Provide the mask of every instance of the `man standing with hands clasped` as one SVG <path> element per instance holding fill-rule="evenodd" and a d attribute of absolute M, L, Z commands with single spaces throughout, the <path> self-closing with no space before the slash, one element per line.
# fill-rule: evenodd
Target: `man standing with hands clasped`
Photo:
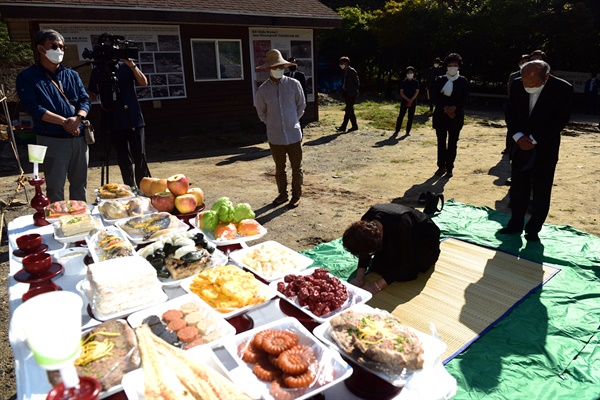
<path fill-rule="evenodd" d="M 525 227 L 527 241 L 540 241 L 538 234 L 549 212 L 551 194 L 560 145 L 560 135 L 570 118 L 570 109 L 573 93 L 571 84 L 550 74 L 550 65 L 539 59 L 525 64 L 521 70 L 521 78 L 515 79 L 510 90 L 509 102 L 506 117 L 508 131 L 517 144 L 513 148 L 510 197 L 512 216 L 507 226 L 499 231 L 500 234 L 520 234 L 523 230 L 525 216 L 531 192 L 533 196 L 533 205 L 531 217 Z"/>
<path fill-rule="evenodd" d="M 394 135 L 400 131 L 404 116 L 408 109 L 408 118 L 406 128 L 406 136 L 410 135 L 413 120 L 417 104 L 416 99 L 419 93 L 419 82 L 414 79 L 414 68 L 410 66 L 406 68 L 406 79 L 400 83 L 400 87 L 401 105 L 399 115 L 397 119 Z"/>
<path fill-rule="evenodd" d="M 85 120 L 90 107 L 89 97 L 79 76 L 76 72 L 61 65 L 66 50 L 63 36 L 55 30 L 48 29 L 39 31 L 33 36 L 36 50 L 36 63 L 18 74 L 16 84 L 19 97 L 25 109 L 33 118 L 37 144 L 47 147 L 45 158 L 42 166 L 45 174 L 47 194 L 51 202 L 64 200 L 64 188 L 67 177 L 69 181 L 69 199 L 86 201 L 87 171 L 89 157 L 88 148 L 84 137 L 82 120 Z"/>
<path fill-rule="evenodd" d="M 349 121 L 351 124 L 351 128 L 346 132 L 350 132 L 358 130 L 357 120 L 354 111 L 354 105 L 359 92 L 359 88 L 360 84 L 357 72 L 354 68 L 350 67 L 350 59 L 346 56 L 340 57 L 339 64 L 343 74 L 341 91 L 345 101 L 345 113 L 343 123 L 337 130 L 338 131 L 345 132 Z"/>
<path fill-rule="evenodd" d="M 296 65 L 285 60 L 277 49 L 271 49 L 266 54 L 266 63 L 256 69 L 268 69 L 271 77 L 258 88 L 256 95 L 256 107 L 259 119 L 266 125 L 268 140 L 276 170 L 275 177 L 279 194 L 272 203 L 277 204 L 282 204 L 288 201 L 286 165 L 286 154 L 289 158 L 292 170 L 292 197 L 287 207 L 294 208 L 299 205 L 302 192 L 303 175 L 302 166 L 302 132 L 299 120 L 304 113 L 306 102 L 300 81 L 283 75 L 285 67 Z"/>

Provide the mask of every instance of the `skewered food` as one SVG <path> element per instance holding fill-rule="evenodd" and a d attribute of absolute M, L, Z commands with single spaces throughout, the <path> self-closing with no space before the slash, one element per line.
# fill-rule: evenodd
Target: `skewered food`
<path fill-rule="evenodd" d="M 57 218 L 61 216 L 83 214 L 89 214 L 89 210 L 87 205 L 84 201 L 72 200 L 64 200 L 55 202 L 49 205 L 45 208 L 46 218 Z"/>
<path fill-rule="evenodd" d="M 121 198 L 134 197 L 135 195 L 129 186 L 122 184 L 109 183 L 104 185 L 98 190 L 98 194 L 101 199 L 108 199 Z"/>

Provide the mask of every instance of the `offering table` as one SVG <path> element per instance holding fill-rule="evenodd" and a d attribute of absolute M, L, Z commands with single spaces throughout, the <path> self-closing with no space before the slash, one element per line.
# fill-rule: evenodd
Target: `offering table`
<path fill-rule="evenodd" d="M 29 288 L 29 284 L 17 282 L 14 278 L 15 273 L 22 269 L 21 259 L 13 255 L 13 251 L 17 249 L 16 238 L 22 235 L 32 233 L 38 233 L 42 235 L 43 241 L 48 247 L 47 253 L 54 255 L 71 245 L 58 242 L 54 237 L 54 230 L 52 225 L 42 226 L 34 226 L 33 216 L 24 216 L 15 219 L 8 224 L 8 233 L 10 269 L 8 280 L 8 294 L 9 308 L 11 317 L 15 310 L 22 302 L 22 297 Z M 17 388 L 17 399 L 44 399 L 52 387 L 48 381 L 45 371 L 37 364 L 25 342 L 19 336 L 11 323 L 9 329 L 9 338 L 15 360 L 15 372 Z M 424 394 L 419 392 L 426 387 L 430 391 L 432 386 L 437 387 L 435 398 L 448 398 L 447 395 L 455 393 L 456 387 L 456 382 L 446 371 L 442 364 L 438 363 L 431 373 L 431 381 L 420 387 L 405 387 L 395 399 L 417 399 Z M 83 297 L 84 305 L 82 312 L 82 331 L 86 330 L 101 323 L 95 319 L 87 311 L 88 298 L 76 287 L 86 275 L 84 271 L 82 274 L 72 275 L 62 274 L 55 278 L 53 282 L 64 290 L 78 293 Z M 279 299 L 275 298 L 262 307 L 253 310 L 248 313 L 254 322 L 255 328 L 287 316 L 279 308 Z M 348 390 L 344 384 L 338 384 L 322 392 L 325 399 L 359 399 Z M 163 289 L 170 299 L 181 296 L 187 293 L 180 287 L 164 287 Z M 105 394 L 104 398 L 121 399 L 126 398 L 119 386 Z M 239 386 L 244 383 L 236 382 Z"/>

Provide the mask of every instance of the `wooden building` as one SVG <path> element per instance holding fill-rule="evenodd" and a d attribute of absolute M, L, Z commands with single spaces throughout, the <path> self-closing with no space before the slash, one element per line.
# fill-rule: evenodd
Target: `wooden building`
<path fill-rule="evenodd" d="M 0 13 L 7 24 L 11 41 L 31 41 L 35 32 L 43 28 L 54 28 L 64 36 L 67 48 L 63 65 L 77 68 L 86 86 L 91 69 L 90 60 L 82 56 L 84 49 L 93 50 L 98 35 L 105 32 L 122 36 L 134 43 L 139 52 L 138 64 L 149 79 L 149 86 L 138 91 L 149 135 L 177 130 L 178 134 L 191 135 L 219 131 L 241 131 L 261 127 L 254 106 L 254 95 L 257 88 L 268 76 L 268 72 L 256 72 L 254 68 L 263 62 L 266 51 L 277 47 L 285 57 L 295 56 L 299 62 L 299 70 L 305 72 L 308 83 L 305 121 L 318 120 L 315 37 L 317 29 L 331 29 L 341 27 L 341 17 L 317 0 L 299 0 L 289 3 L 249 0 L 193 0 L 187 1 L 165 0 L 57 0 L 50 2 L 39 0 L 0 0 Z M 92 119 L 99 110 L 97 105 L 92 108 Z"/>

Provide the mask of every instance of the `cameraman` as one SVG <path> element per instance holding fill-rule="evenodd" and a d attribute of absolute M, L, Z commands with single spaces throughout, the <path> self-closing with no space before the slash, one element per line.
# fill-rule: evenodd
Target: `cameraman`
<path fill-rule="evenodd" d="M 111 89 L 116 99 L 112 108 L 104 111 L 110 112 L 111 127 L 110 132 L 112 142 L 117 153 L 118 163 L 122 175 L 123 183 L 132 187 L 139 188 L 141 178 L 151 176 L 146 160 L 145 149 L 145 133 L 144 128 L 145 124 L 136 93 L 134 82 L 143 87 L 148 85 L 147 78 L 132 60 L 121 58 L 115 66 L 117 71 L 113 71 L 116 77 L 117 85 Z M 107 93 L 101 85 L 112 85 L 111 80 L 105 76 L 107 66 L 99 64 L 104 62 L 96 59 L 88 87 L 89 96 L 94 102 L 100 93 Z M 107 45 L 114 46 L 112 34 L 104 33 L 98 39 L 98 45 Z M 132 165 L 135 164 L 135 175 Z"/>

